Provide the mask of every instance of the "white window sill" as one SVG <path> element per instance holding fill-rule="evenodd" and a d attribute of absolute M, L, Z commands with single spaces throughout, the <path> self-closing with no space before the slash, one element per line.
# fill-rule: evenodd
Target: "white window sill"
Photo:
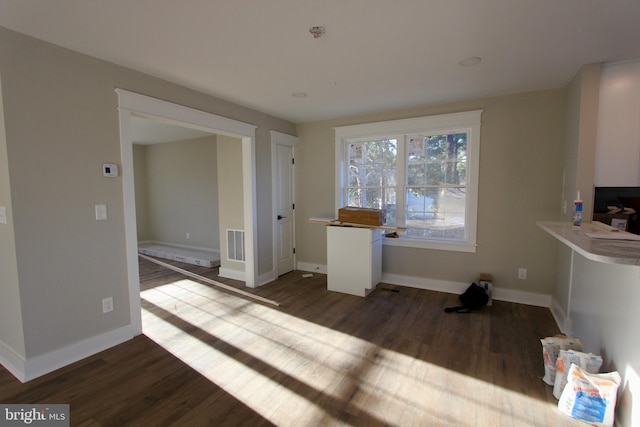
<path fill-rule="evenodd" d="M 471 243 L 462 243 L 446 242 L 428 241 L 419 239 L 403 237 L 396 238 L 383 238 L 383 244 L 387 246 L 409 247 L 414 248 L 430 249 L 450 251 L 470 253 L 475 253 L 477 248 L 477 244 Z"/>

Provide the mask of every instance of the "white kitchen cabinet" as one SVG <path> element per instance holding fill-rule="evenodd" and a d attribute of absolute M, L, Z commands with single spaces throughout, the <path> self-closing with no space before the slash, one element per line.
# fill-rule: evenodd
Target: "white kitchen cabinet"
<path fill-rule="evenodd" d="M 367 228 L 336 226 L 327 226 L 327 290 L 334 291 L 364 297 L 374 290 L 381 279 L 382 269 L 381 263 L 382 253 L 382 230 Z"/>

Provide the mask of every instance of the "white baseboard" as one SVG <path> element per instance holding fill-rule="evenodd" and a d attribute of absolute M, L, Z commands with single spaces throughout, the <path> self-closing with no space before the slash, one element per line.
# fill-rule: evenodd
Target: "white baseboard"
<path fill-rule="evenodd" d="M 0 361 L 5 368 L 10 372 L 19 380 L 24 383 L 93 355 L 131 339 L 134 337 L 131 326 L 127 325 L 118 329 L 86 339 L 62 348 L 40 355 L 25 360 L 0 342 Z"/>
<path fill-rule="evenodd" d="M 461 294 L 468 287 L 470 283 L 465 283 L 433 279 L 392 274 L 383 272 L 382 277 L 382 283 L 392 284 L 428 290 L 457 294 Z M 492 299 L 497 300 L 524 304 L 543 307 L 549 307 L 551 303 L 551 296 L 507 289 L 500 288 L 493 286 Z"/>
<path fill-rule="evenodd" d="M 568 318 L 565 312 L 559 303 L 555 298 L 552 298 L 550 309 L 556 323 L 561 332 L 570 337 L 572 336 L 571 331 L 571 326 Z"/>
<path fill-rule="evenodd" d="M 256 287 L 262 286 L 271 282 L 277 279 L 278 276 L 276 271 L 274 270 L 273 270 L 269 272 L 262 274 L 258 276 L 257 281 Z"/>
<path fill-rule="evenodd" d="M 18 355 L 15 351 L 2 342 L 0 342 L 0 364 L 4 367 L 14 376 L 19 380 L 24 383 L 25 360 L 22 356 Z"/>
<path fill-rule="evenodd" d="M 297 270 L 312 272 L 312 273 L 327 274 L 327 269 L 326 265 L 316 264 L 311 263 L 297 262 L 296 267 Z"/>
<path fill-rule="evenodd" d="M 244 271 L 233 270 L 231 269 L 220 267 L 219 270 L 219 276 L 225 278 L 246 282 L 246 276 Z"/>

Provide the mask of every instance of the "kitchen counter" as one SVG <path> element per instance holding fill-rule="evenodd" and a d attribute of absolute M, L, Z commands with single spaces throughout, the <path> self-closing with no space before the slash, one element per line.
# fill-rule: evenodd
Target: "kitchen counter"
<path fill-rule="evenodd" d="M 591 238 L 586 233 L 604 233 L 611 234 L 611 232 L 590 223 L 583 223 L 581 227 L 576 229 L 570 222 L 538 222 L 537 225 L 557 239 L 590 260 L 613 264 L 628 265 L 640 265 L 640 241 L 634 240 L 620 240 Z"/>

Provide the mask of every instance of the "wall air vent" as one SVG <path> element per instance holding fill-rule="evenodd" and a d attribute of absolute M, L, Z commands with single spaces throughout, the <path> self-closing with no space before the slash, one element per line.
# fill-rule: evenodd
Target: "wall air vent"
<path fill-rule="evenodd" d="M 245 235 L 244 230 L 239 230 L 227 229 L 227 237 L 228 259 L 233 261 L 237 261 L 244 262 L 245 260 L 244 239 Z"/>

